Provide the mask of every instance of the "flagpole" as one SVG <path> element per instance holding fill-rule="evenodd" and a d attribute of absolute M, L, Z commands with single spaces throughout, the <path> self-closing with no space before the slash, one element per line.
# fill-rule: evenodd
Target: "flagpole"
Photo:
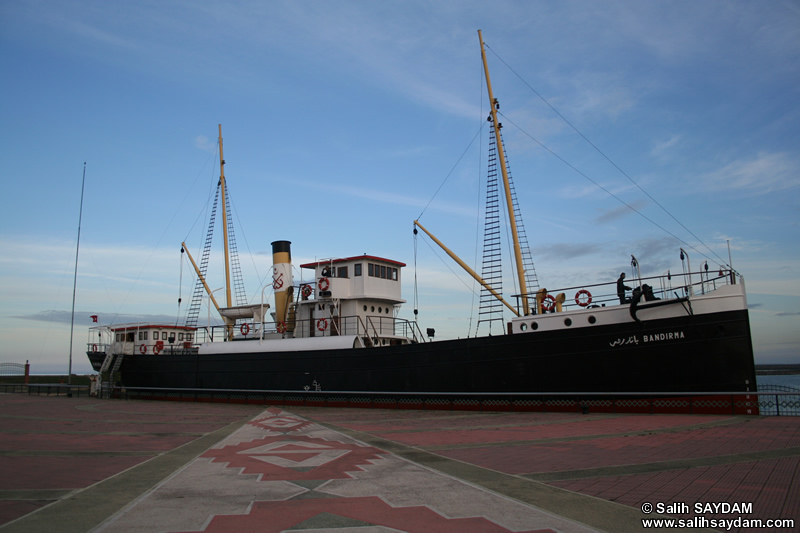
<path fill-rule="evenodd" d="M 84 194 L 86 167 L 86 162 L 84 162 L 79 215 L 79 219 L 77 236 L 76 253 L 74 276 L 71 322 L 69 354 L 68 385 L 71 385 L 72 367 L 73 338 L 74 334 L 74 322 L 76 295 L 78 265 L 79 249 L 82 215 L 82 210 Z M 71 398 L 71 389 L 68 394 Z"/>

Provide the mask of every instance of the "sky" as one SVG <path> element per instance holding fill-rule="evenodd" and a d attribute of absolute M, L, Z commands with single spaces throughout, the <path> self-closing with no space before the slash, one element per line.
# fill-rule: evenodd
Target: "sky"
<path fill-rule="evenodd" d="M 552 289 L 614 280 L 637 256 L 643 276 L 682 271 L 679 248 L 686 249 L 695 271 L 707 260 L 712 270 L 729 260 L 745 278 L 756 363 L 800 363 L 800 1 L 495 1 L 365 1 L 102 1 L 5 0 L 0 5 L 0 52 L 4 210 L 0 211 L 0 362 L 31 362 L 33 374 L 66 373 L 70 358 L 70 328 L 82 178 L 86 163 L 71 363 L 76 374 L 92 371 L 85 354 L 90 314 L 109 324 L 141 320 L 182 321 L 192 296 L 193 274 L 180 253 L 181 241 L 199 258 L 206 230 L 209 203 L 218 179 L 217 127 L 220 123 L 238 248 L 249 301 L 258 302 L 271 265 L 271 241 L 291 240 L 294 263 L 367 254 L 403 262 L 404 318 L 417 306 L 421 328 L 435 327 L 437 339 L 475 335 L 478 291 L 470 279 L 427 238 L 411 234 L 415 218 L 472 266 L 480 264 L 488 134 L 488 105 L 477 30 L 482 30 L 510 166 L 540 285 Z M 215 249 L 208 275 L 212 287 L 222 287 L 221 252 Z M 509 266 L 503 294 L 514 294 Z"/>

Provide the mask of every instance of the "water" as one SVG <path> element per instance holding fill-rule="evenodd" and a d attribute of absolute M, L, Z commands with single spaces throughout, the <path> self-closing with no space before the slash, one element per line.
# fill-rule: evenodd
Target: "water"
<path fill-rule="evenodd" d="M 800 374 L 793 374 L 789 375 L 758 375 L 756 378 L 759 390 L 763 386 L 775 385 L 793 387 L 800 390 Z"/>

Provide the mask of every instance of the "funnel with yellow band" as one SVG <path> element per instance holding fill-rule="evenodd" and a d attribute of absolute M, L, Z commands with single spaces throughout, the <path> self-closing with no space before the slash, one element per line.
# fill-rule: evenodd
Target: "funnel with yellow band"
<path fill-rule="evenodd" d="M 290 241 L 276 241 L 271 243 L 273 254 L 273 287 L 275 298 L 275 317 L 276 323 L 286 326 L 288 322 L 289 314 L 289 308 L 293 298 L 293 290 Z"/>

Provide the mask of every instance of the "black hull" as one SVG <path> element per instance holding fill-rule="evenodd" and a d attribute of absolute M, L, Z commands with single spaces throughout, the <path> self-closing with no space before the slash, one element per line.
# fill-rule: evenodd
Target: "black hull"
<path fill-rule="evenodd" d="M 212 355 L 126 355 L 121 368 L 123 385 L 127 387 L 305 391 L 501 393 L 512 392 L 740 392 L 755 391 L 755 373 L 748 313 L 742 310 L 588 328 L 474 338 L 378 348 Z"/>

